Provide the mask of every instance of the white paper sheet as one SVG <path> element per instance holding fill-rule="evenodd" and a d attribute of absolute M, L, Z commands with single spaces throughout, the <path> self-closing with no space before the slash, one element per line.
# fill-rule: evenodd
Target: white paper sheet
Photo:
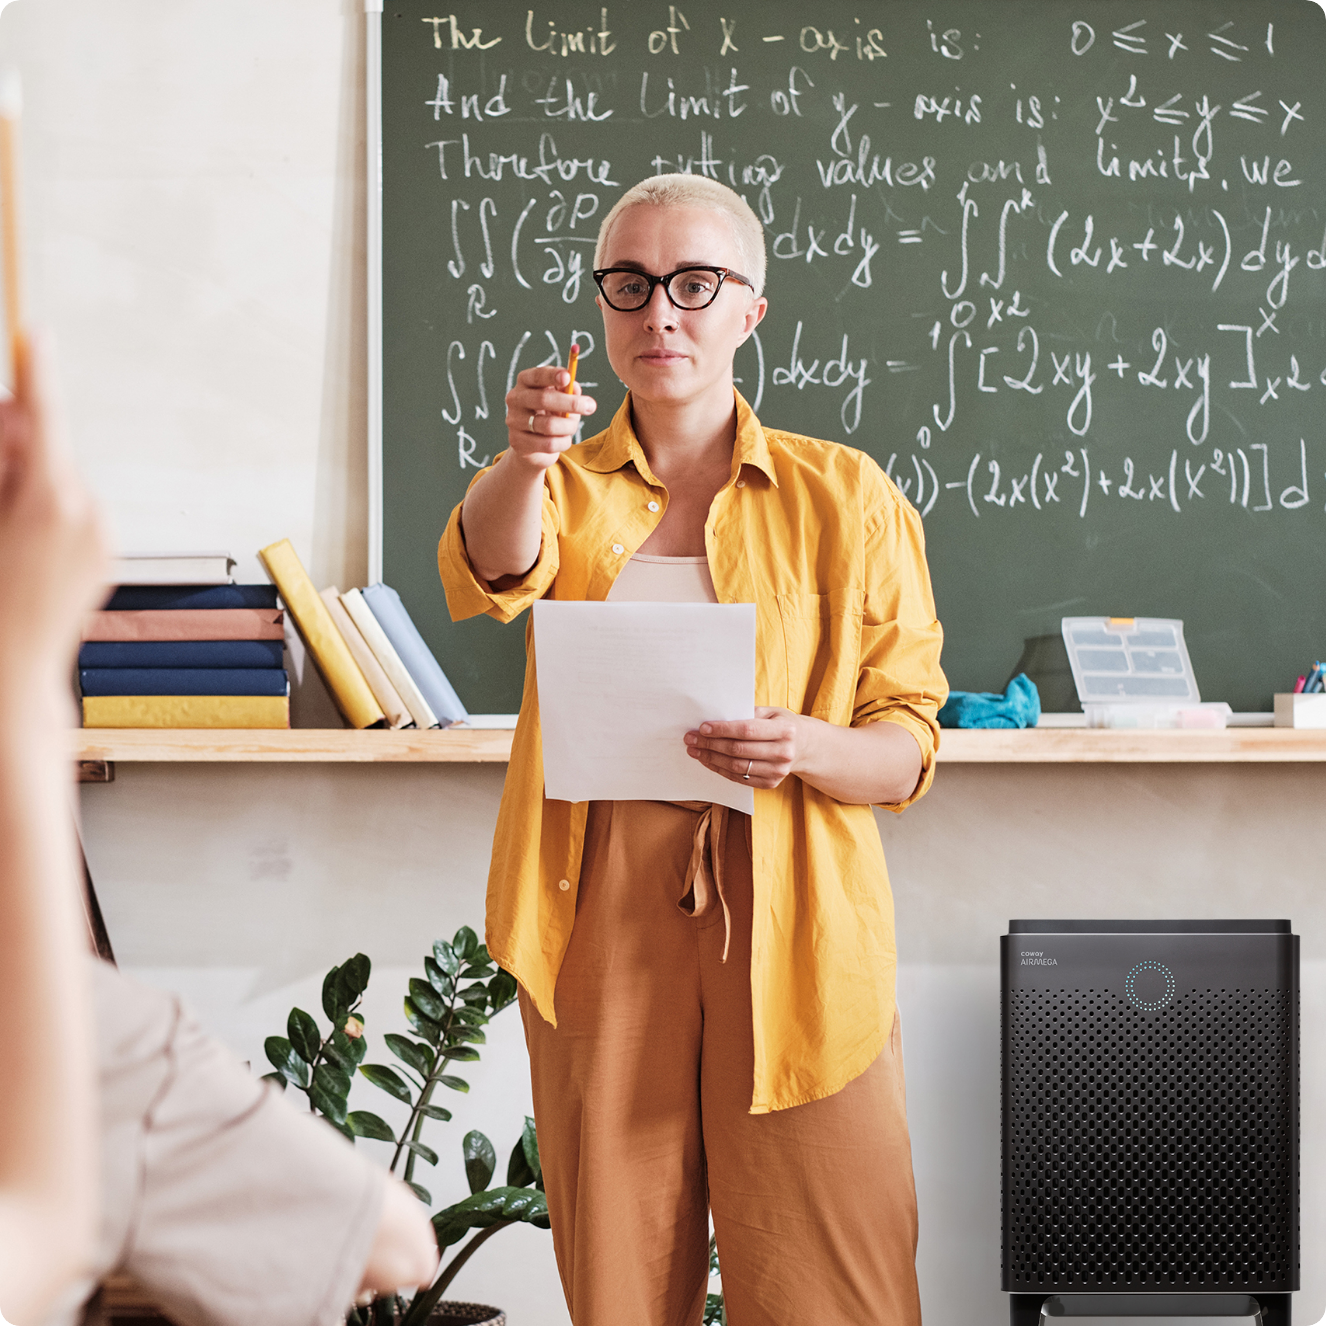
<path fill-rule="evenodd" d="M 706 800 L 753 814 L 753 788 L 717 775 L 687 754 L 683 736 L 706 720 L 734 721 L 754 717 L 756 616 L 754 604 L 568 602 L 539 600 L 533 610 L 546 796 L 562 800 Z"/>

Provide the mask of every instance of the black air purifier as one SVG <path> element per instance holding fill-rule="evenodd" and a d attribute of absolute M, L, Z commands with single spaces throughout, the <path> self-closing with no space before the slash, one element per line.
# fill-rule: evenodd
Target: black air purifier
<path fill-rule="evenodd" d="M 1299 1287 L 1298 1167 L 1299 1111 L 1299 943 L 1287 921 L 1020 921 L 1002 939 L 1002 1276 L 1014 1326 L 1032 1326 L 1043 1316 L 1257 1316 L 1265 1326 L 1289 1326 L 1291 1292 Z"/>

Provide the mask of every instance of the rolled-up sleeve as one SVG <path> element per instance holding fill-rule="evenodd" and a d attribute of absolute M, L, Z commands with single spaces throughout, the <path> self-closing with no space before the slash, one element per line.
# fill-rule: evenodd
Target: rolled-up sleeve
<path fill-rule="evenodd" d="M 910 797 L 886 807 L 898 812 L 924 795 L 930 786 L 940 734 L 937 715 L 948 695 L 948 685 L 940 666 L 942 628 L 936 617 L 920 517 L 909 502 L 886 489 L 866 529 L 866 586 L 861 641 L 861 663 L 852 722 L 853 727 L 884 720 L 903 727 L 915 738 L 922 754 L 922 773 Z"/>
<path fill-rule="evenodd" d="M 452 621 L 460 621 L 482 613 L 507 624 L 547 592 L 559 569 L 558 514 L 545 485 L 541 519 L 542 530 L 539 557 L 520 582 L 496 591 L 476 575 L 466 548 L 461 520 L 462 501 L 452 512 L 438 548 L 438 565 Z M 470 489 L 487 473 L 491 466 L 474 477 Z"/>

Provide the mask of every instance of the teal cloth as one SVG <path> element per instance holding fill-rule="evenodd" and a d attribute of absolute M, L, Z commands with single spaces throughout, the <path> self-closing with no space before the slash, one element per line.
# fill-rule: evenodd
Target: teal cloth
<path fill-rule="evenodd" d="M 1034 683 L 1023 673 L 1019 673 L 1009 682 L 1004 694 L 953 691 L 937 716 L 941 727 L 968 728 L 1021 728 L 1036 725 L 1041 712 L 1039 693 Z"/>

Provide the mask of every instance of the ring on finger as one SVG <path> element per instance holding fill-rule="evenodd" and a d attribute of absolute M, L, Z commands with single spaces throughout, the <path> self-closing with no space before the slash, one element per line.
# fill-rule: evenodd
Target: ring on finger
<path fill-rule="evenodd" d="M 742 776 L 743 780 L 749 780 L 751 775 L 751 768 L 753 764 L 753 758 L 748 763 L 748 768 Z"/>
<path fill-rule="evenodd" d="M 526 431 L 533 433 L 534 432 L 535 414 L 531 413 L 529 416 Z"/>

